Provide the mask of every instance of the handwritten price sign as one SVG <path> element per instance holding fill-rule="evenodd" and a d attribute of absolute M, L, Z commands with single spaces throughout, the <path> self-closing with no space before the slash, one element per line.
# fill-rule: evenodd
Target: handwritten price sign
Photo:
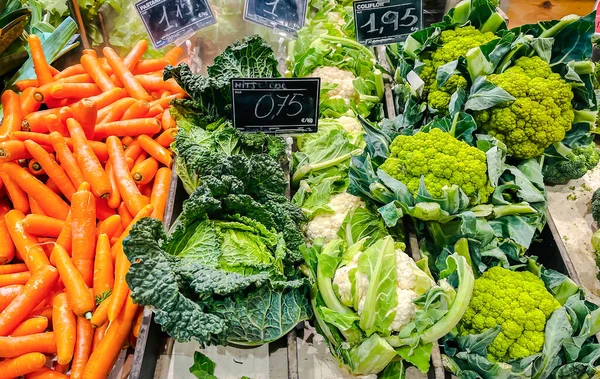
<path fill-rule="evenodd" d="M 353 5 L 357 35 L 357 41 L 365 45 L 370 46 L 390 44 L 404 41 L 410 33 L 414 32 L 422 28 L 423 22 L 423 13 L 422 0 L 391 0 L 387 1 L 375 0 L 366 0 L 362 1 L 355 1 Z"/>
<path fill-rule="evenodd" d="M 244 19 L 248 21 L 262 25 L 270 28 L 279 29 L 289 34 L 293 35 L 305 25 L 308 4 L 308 0 L 246 0 L 244 12 Z"/>
<path fill-rule="evenodd" d="M 273 134 L 286 134 L 316 132 L 317 128 L 320 82 L 319 78 L 294 78 L 290 79 L 232 79 L 233 119 L 234 126 L 243 131 L 260 131 Z"/>

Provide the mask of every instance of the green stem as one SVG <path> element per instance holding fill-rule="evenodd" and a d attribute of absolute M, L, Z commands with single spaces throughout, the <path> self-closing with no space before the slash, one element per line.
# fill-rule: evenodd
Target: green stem
<path fill-rule="evenodd" d="M 314 164 L 308 164 L 303 166 L 294 173 L 292 179 L 292 185 L 296 188 L 301 180 L 312 172 L 317 171 L 331 167 L 341 163 L 351 158 L 351 156 L 360 154 L 362 150 L 361 149 L 357 149 L 351 152 L 330 160 Z"/>
<path fill-rule="evenodd" d="M 524 203 L 496 206 L 494 207 L 493 212 L 495 218 L 499 218 L 504 216 L 513 215 L 528 214 L 537 213 L 536 209 L 530 206 L 528 203 L 524 202 Z"/>
<path fill-rule="evenodd" d="M 538 38 L 549 38 L 554 37 L 567 26 L 574 22 L 578 21 L 581 17 L 577 15 L 571 14 L 565 16 L 556 24 L 550 28 L 541 33 Z"/>
<path fill-rule="evenodd" d="M 324 36 L 319 37 L 324 41 L 328 42 L 332 44 L 339 44 L 343 46 L 355 49 L 360 51 L 367 55 L 372 59 L 375 60 L 375 56 L 372 50 L 361 44 L 353 40 L 347 38 L 327 35 L 322 35 Z"/>
<path fill-rule="evenodd" d="M 377 97 L 379 98 L 378 101 L 379 101 L 383 98 L 385 91 L 383 76 L 381 70 L 377 69 L 375 69 L 374 74 L 375 85 Z"/>
<path fill-rule="evenodd" d="M 498 29 L 505 21 L 501 15 L 496 12 L 494 12 L 483 25 L 480 30 L 483 33 L 490 32 L 495 33 Z"/>

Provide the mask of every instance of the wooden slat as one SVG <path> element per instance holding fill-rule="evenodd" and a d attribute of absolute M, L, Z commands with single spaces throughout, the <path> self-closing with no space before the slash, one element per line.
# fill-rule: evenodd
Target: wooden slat
<path fill-rule="evenodd" d="M 509 20 L 509 27 L 513 27 L 537 22 L 543 20 L 559 19 L 566 15 L 571 14 L 585 15 L 592 12 L 596 1 L 588 0 L 511 0 L 509 2 L 507 13 Z"/>

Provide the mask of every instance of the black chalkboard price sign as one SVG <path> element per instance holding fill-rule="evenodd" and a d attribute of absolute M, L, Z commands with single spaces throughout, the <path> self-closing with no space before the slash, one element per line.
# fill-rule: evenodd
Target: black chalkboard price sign
<path fill-rule="evenodd" d="M 280 30 L 288 34 L 294 35 L 305 25 L 308 4 L 308 0 L 246 0 L 244 11 L 244 19 L 267 27 Z"/>
<path fill-rule="evenodd" d="M 423 28 L 423 9 L 422 0 L 363 0 L 354 2 L 353 6 L 357 40 L 360 43 L 369 46 L 381 45 L 397 43 L 406 40 L 409 34 Z"/>
<path fill-rule="evenodd" d="M 190 36 L 197 31 L 217 22 L 210 8 L 207 0 L 141 0 L 135 4 L 137 10 L 152 41 L 155 48 L 159 49 L 171 43 L 179 41 Z"/>
<path fill-rule="evenodd" d="M 263 132 L 271 134 L 285 134 L 317 132 L 319 102 L 320 78 L 289 78 L 284 79 L 272 78 L 268 79 L 231 79 L 233 111 L 233 125 L 241 131 L 252 132 Z"/>

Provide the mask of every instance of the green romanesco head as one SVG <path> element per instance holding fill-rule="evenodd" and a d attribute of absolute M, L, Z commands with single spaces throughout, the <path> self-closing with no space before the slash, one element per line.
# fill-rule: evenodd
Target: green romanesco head
<path fill-rule="evenodd" d="M 390 146 L 390 157 L 379 167 L 393 177 L 407 185 L 413 194 L 417 194 L 421 178 L 424 177 L 425 186 L 433 196 L 440 197 L 444 195 L 443 189 L 452 185 L 457 185 L 475 202 L 485 202 L 493 191 L 488 179 L 486 157 L 484 152 L 438 129 L 433 129 L 427 133 L 419 132 L 412 136 L 397 136 Z"/>
<path fill-rule="evenodd" d="M 507 144 L 508 154 L 518 158 L 526 159 L 540 156 L 552 143 L 560 141 L 565 138 L 565 133 L 570 129 L 575 116 L 571 102 L 573 95 L 570 85 L 562 79 L 560 75 L 552 72 L 548 64 L 540 58 L 536 57 L 520 57 L 511 68 L 500 74 L 488 76 L 488 80 L 511 94 L 517 100 L 475 113 L 475 118 L 479 126 L 488 134 Z"/>
<path fill-rule="evenodd" d="M 504 362 L 529 356 L 541 351 L 545 338 L 545 325 L 552 312 L 560 307 L 559 303 L 547 290 L 542 280 L 530 272 L 516 272 L 500 267 L 493 267 L 476 280 L 471 301 L 458 327 L 460 335 L 479 334 L 497 325 L 501 326 L 502 330 L 488 347 L 488 358 L 493 361 L 500 361 Z"/>
<path fill-rule="evenodd" d="M 440 117 L 448 113 L 448 108 L 452 94 L 459 88 L 466 89 L 467 85 L 467 82 L 465 78 L 459 75 L 454 75 L 439 89 L 435 80 L 431 86 L 427 97 L 428 103 L 430 107 L 439 111 Z"/>

